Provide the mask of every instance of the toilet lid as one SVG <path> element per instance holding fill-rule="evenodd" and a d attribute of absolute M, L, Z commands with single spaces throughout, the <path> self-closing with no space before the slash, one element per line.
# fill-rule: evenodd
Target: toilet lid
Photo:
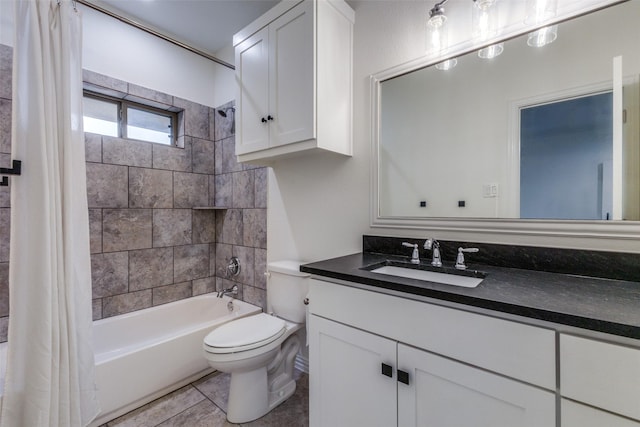
<path fill-rule="evenodd" d="M 208 351 L 218 353 L 225 353 L 249 350 L 269 343 L 277 339 L 285 333 L 286 327 L 284 320 L 264 313 L 246 317 L 229 322 L 215 329 L 206 336 L 203 343 L 208 347 Z"/>

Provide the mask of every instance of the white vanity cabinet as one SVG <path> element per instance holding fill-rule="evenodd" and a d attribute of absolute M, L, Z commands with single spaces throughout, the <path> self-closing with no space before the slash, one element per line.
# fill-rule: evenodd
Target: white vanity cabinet
<path fill-rule="evenodd" d="M 300 2 L 283 1 L 234 36 L 236 76 L 238 87 L 236 99 L 236 153 L 239 161 L 264 163 L 279 157 L 308 150 L 320 149 L 351 156 L 352 149 L 352 49 L 354 11 L 342 0 L 305 0 Z"/>
<path fill-rule="evenodd" d="M 562 397 L 562 427 L 588 427 L 593 426 L 622 427 L 640 427 L 640 349 L 566 334 L 560 334 L 560 390 Z"/>
<path fill-rule="evenodd" d="M 394 426 L 555 427 L 556 413 L 554 331 L 453 309 L 316 280 L 311 280 L 310 287 L 309 349 L 310 353 L 310 427 L 332 426 Z"/>
<path fill-rule="evenodd" d="M 640 427 L 640 422 L 626 418 L 588 406 L 565 399 L 562 399 L 561 408 L 561 427 Z"/>
<path fill-rule="evenodd" d="M 396 342 L 373 334 L 316 316 L 310 316 L 309 335 L 310 357 L 310 400 L 310 427 L 329 426 L 335 427 L 346 426 L 390 427 L 397 424 Z"/>

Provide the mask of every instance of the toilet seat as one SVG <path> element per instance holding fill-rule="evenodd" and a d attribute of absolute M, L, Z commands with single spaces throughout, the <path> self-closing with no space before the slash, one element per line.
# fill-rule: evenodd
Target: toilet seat
<path fill-rule="evenodd" d="M 276 317 L 262 313 L 257 315 L 234 320 L 215 329 L 206 336 L 204 340 L 204 346 L 206 351 L 210 353 L 220 354 L 235 353 L 255 349 L 266 345 L 280 338 L 286 331 L 286 325 L 285 321 Z"/>

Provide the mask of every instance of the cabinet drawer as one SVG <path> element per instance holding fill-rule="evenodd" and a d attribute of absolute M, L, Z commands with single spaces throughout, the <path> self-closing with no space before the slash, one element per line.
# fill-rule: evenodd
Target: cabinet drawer
<path fill-rule="evenodd" d="M 564 399 L 562 399 L 561 414 L 561 427 L 640 427 L 640 423 L 629 419 L 620 417 L 607 412 L 601 411 L 594 408 Z"/>
<path fill-rule="evenodd" d="M 562 396 L 569 398 L 638 420 L 640 420 L 640 349 L 636 349 L 568 335 L 562 334 L 560 338 L 560 388 Z"/>
<path fill-rule="evenodd" d="M 310 287 L 310 309 L 312 313 L 344 323 L 420 348 L 455 359 L 548 389 L 555 390 L 556 379 L 555 362 L 555 331 L 436 305 L 312 279 Z"/>

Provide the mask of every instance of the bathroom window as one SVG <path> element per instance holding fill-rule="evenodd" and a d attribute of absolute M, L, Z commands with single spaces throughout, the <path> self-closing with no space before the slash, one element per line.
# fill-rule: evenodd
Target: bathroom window
<path fill-rule="evenodd" d="M 172 112 L 158 109 L 141 104 L 128 101 L 85 92 L 83 100 L 83 119 L 84 131 L 104 135 L 145 141 L 168 145 L 176 145 L 175 131 L 177 120 L 177 114 Z"/>

